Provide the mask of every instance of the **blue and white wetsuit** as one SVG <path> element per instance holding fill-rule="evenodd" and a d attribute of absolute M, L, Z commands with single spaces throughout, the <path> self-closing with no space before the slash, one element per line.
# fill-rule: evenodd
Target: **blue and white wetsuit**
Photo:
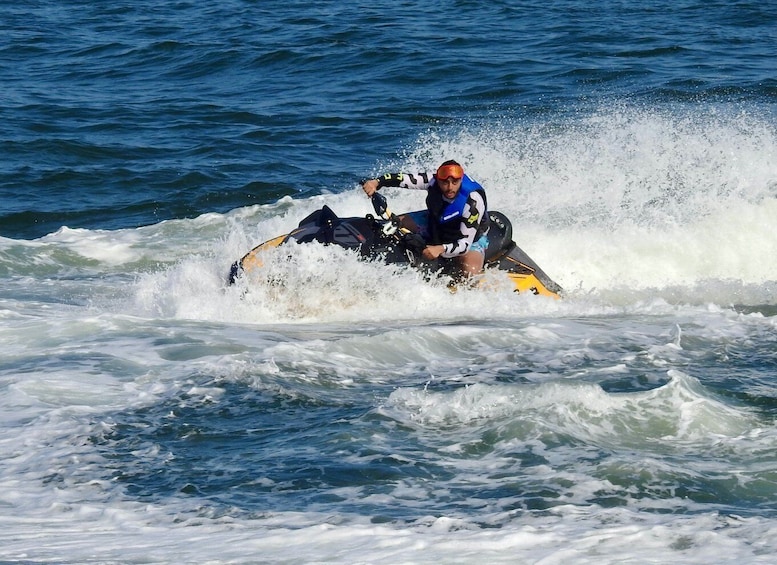
<path fill-rule="evenodd" d="M 458 257 L 472 250 L 478 251 L 484 254 L 488 244 L 487 234 L 489 226 L 486 195 L 481 185 L 464 174 L 459 192 L 453 200 L 446 199 L 442 194 L 433 175 L 426 172 L 420 172 L 415 174 L 401 173 L 388 173 L 378 178 L 380 188 L 386 186 L 428 191 L 426 200 L 428 219 L 423 234 L 429 244 L 441 244 L 444 249 L 441 257 L 448 258 Z"/>

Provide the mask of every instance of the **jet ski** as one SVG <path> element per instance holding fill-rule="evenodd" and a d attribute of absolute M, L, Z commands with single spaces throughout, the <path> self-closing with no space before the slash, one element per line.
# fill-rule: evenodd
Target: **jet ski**
<path fill-rule="evenodd" d="M 455 289 L 460 283 L 478 286 L 485 280 L 484 276 L 471 277 L 465 281 L 455 269 L 455 262 L 444 259 L 429 261 L 422 258 L 422 251 L 426 244 L 421 235 L 408 228 L 407 219 L 427 212 L 419 211 L 397 216 L 389 210 L 385 196 L 377 192 L 371 197 L 375 215 L 369 213 L 364 217 L 339 217 L 326 205 L 304 218 L 294 230 L 259 244 L 231 266 L 228 282 L 233 285 L 241 275 L 263 268 L 262 253 L 270 249 L 291 243 L 302 244 L 316 242 L 326 245 L 334 245 L 354 250 L 365 260 L 377 260 L 392 264 L 404 264 L 421 270 L 430 277 L 443 275 L 451 277 L 450 288 Z M 489 211 L 490 224 L 484 270 L 498 269 L 508 275 L 516 293 L 528 293 L 559 298 L 563 290 L 512 240 L 512 224 L 505 215 L 497 211 Z"/>

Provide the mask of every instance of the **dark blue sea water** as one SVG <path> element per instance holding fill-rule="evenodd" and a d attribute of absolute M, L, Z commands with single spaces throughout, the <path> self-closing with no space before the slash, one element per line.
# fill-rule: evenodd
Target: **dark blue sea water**
<path fill-rule="evenodd" d="M 773 2 L 520 2 L 463 0 L 343 2 L 226 1 L 222 2 L 73 1 L 0 4 L 0 562 L 18 563 L 767 563 L 777 549 L 777 332 L 777 234 L 777 5 Z M 229 265 L 258 243 L 294 228 L 300 219 L 325 204 L 346 217 L 371 212 L 357 180 L 386 171 L 431 169 L 447 158 L 456 158 L 488 191 L 490 204 L 510 216 L 518 242 L 566 292 L 562 301 L 514 294 L 501 287 L 457 292 L 401 269 L 363 262 L 344 250 L 310 244 L 266 261 L 279 287 L 254 280 L 227 287 Z M 422 194 L 385 190 L 394 211 L 422 208 Z"/>

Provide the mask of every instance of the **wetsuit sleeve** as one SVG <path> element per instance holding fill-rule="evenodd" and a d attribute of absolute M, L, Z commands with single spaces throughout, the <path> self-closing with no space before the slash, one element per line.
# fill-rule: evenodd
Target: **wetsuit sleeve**
<path fill-rule="evenodd" d="M 444 249 L 442 256 L 446 258 L 456 257 L 467 253 L 471 248 L 479 231 L 486 214 L 486 205 L 482 196 L 479 192 L 473 191 L 469 196 L 465 205 L 460 226 L 460 238 L 454 242 L 442 244 Z"/>
<path fill-rule="evenodd" d="M 386 173 L 378 178 L 378 188 L 387 187 L 395 187 L 420 190 L 425 190 L 430 187 L 433 176 L 425 172 L 417 173 Z"/>

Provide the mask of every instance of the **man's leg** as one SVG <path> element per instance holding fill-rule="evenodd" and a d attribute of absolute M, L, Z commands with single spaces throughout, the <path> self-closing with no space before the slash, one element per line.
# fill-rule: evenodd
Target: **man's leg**
<path fill-rule="evenodd" d="M 481 273 L 483 270 L 485 257 L 483 253 L 475 250 L 471 250 L 463 255 L 459 258 L 459 265 L 463 275 L 467 277 Z"/>

